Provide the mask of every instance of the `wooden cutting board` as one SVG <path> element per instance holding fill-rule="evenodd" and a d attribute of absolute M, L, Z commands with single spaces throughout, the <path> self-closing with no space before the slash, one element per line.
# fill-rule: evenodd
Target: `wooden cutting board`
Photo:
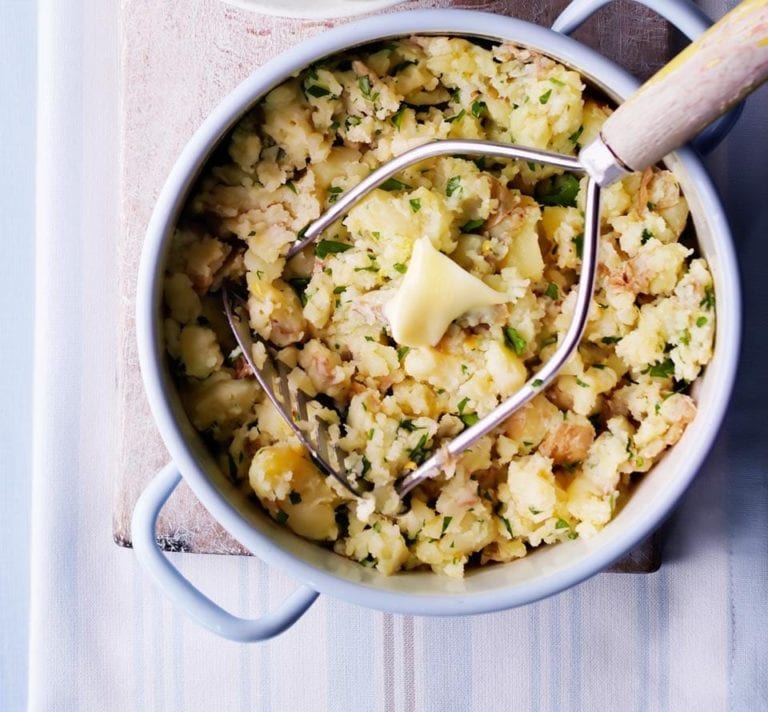
<path fill-rule="evenodd" d="M 120 408 L 117 476 L 114 489 L 113 532 L 115 543 L 131 547 L 130 519 L 138 496 L 152 477 L 169 459 L 149 412 L 139 372 L 134 325 L 135 284 L 141 246 L 151 211 L 162 185 L 184 144 L 214 106 L 243 79 L 283 50 L 343 21 L 305 21 L 271 18 L 236 9 L 216 0 L 121 0 L 121 222 L 119 240 L 120 343 L 117 370 Z M 672 54 L 677 38 L 666 22 L 634 3 L 620 0 L 597 13 L 575 36 L 643 78 L 651 75 Z M 208 514 L 185 484 L 180 486 L 166 505 L 158 522 L 157 538 L 166 549 L 201 553 L 248 554 L 245 548 L 230 537 Z M 566 4 L 566 0 L 410 0 L 396 9 L 457 7 L 494 12 L 549 25 Z M 649 540 L 611 570 L 621 571 L 655 571 L 660 564 L 659 549 Z"/>

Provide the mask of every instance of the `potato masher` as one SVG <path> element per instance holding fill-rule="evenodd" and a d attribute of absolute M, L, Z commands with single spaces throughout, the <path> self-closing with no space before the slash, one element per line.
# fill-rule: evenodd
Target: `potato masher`
<path fill-rule="evenodd" d="M 448 464 L 547 387 L 576 350 L 586 325 L 594 287 L 600 226 L 600 189 L 630 173 L 654 164 L 688 140 L 768 78 L 768 0 L 745 0 L 657 73 L 611 115 L 603 125 L 599 137 L 574 157 L 516 145 L 479 140 L 438 140 L 418 146 L 387 162 L 342 196 L 304 231 L 302 238 L 288 250 L 288 259 L 303 250 L 363 197 L 408 166 L 442 155 L 484 156 L 533 162 L 555 167 L 587 177 L 582 261 L 572 321 L 557 349 L 520 390 L 446 444 L 398 482 L 397 491 L 402 497 L 427 478 L 434 477 Z M 357 496 L 360 488 L 325 461 L 320 469 L 332 475 Z M 293 428 L 315 460 L 317 450 L 299 428 Z"/>

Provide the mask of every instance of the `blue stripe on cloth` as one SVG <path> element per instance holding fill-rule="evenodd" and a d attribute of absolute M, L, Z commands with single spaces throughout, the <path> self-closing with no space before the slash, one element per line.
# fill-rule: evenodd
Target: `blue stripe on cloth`
<path fill-rule="evenodd" d="M 164 648 L 163 644 L 165 621 L 165 607 L 167 603 L 163 596 L 154 596 L 152 600 L 152 654 L 155 673 L 152 677 L 154 685 L 154 709 L 161 711 L 167 710 L 164 684 L 166 667 L 164 657 Z M 178 567 L 179 562 L 175 560 L 174 565 Z"/>
<path fill-rule="evenodd" d="M 372 693 L 375 673 L 375 624 L 376 616 L 370 610 L 333 599 L 328 599 L 326 607 L 326 622 L 327 692 L 326 709 L 330 712 L 345 710 L 360 712 L 377 709 L 377 701 Z M 344 635 L 340 636 L 338 631 L 344 631 Z"/>
<path fill-rule="evenodd" d="M 239 650 L 240 666 L 240 678 L 239 682 L 240 694 L 240 706 L 241 712 L 250 712 L 254 709 L 251 691 L 253 682 L 251 671 L 251 663 L 254 653 L 252 646 L 242 645 Z M 250 566 L 257 566 L 256 562 L 246 557 L 242 557 L 239 563 L 239 605 L 240 615 L 247 617 L 252 617 L 251 609 L 249 605 L 251 593 Z"/>
<path fill-rule="evenodd" d="M 271 647 L 268 643 L 259 645 L 258 655 L 259 667 L 258 684 L 259 712 L 272 712 L 272 701 L 271 688 L 272 684 L 271 653 Z M 267 565 L 258 559 L 258 565 L 256 573 L 258 582 L 257 587 L 257 596 L 259 603 L 259 614 L 263 616 L 269 609 L 269 571 Z"/>
<path fill-rule="evenodd" d="M 582 618 L 582 595 L 581 586 L 576 586 L 567 593 L 570 612 L 570 653 L 567 657 L 570 661 L 569 670 L 569 703 L 567 710 L 583 710 L 581 682 L 583 669 L 583 657 L 579 653 L 583 633 Z"/>
<path fill-rule="evenodd" d="M 650 688 L 649 683 L 651 675 L 650 654 L 650 633 L 649 616 L 651 611 L 649 592 L 649 578 L 647 574 L 642 574 L 634 577 L 636 592 L 637 629 L 635 639 L 637 644 L 635 653 L 636 665 L 636 672 L 639 690 L 636 708 L 637 712 L 644 712 L 647 708 L 650 697 Z"/>
<path fill-rule="evenodd" d="M 137 562 L 134 562 L 134 569 L 132 579 L 132 609 L 133 631 L 131 639 L 132 651 L 132 668 L 134 675 L 133 693 L 135 702 L 134 709 L 138 712 L 148 709 L 145 692 L 145 670 L 143 650 L 144 606 L 144 599 L 142 591 L 145 578 L 139 574 Z"/>
<path fill-rule="evenodd" d="M 178 712 L 184 712 L 188 709 L 185 699 L 185 692 L 186 688 L 184 672 L 184 657 L 183 652 L 185 649 L 184 620 L 183 615 L 178 609 L 174 609 L 171 620 L 172 632 L 173 672 L 173 707 Z"/>
<path fill-rule="evenodd" d="M 670 664 L 669 607 L 670 589 L 669 574 L 670 566 L 662 567 L 656 575 L 659 577 L 660 590 L 656 600 L 656 604 L 658 608 L 658 618 L 657 622 L 659 641 L 659 649 L 658 658 L 659 662 L 658 679 L 658 710 L 670 710 L 670 690 L 669 681 L 671 668 Z"/>
<path fill-rule="evenodd" d="M 427 712 L 469 712 L 473 709 L 472 674 L 472 618 L 466 617 L 457 618 L 430 618 L 425 620 L 422 628 L 423 638 L 423 660 L 429 667 L 424 676 L 424 704 Z"/>
<path fill-rule="evenodd" d="M 556 595 L 538 605 L 544 608 L 544 612 L 550 622 L 547 646 L 549 653 L 548 669 L 549 673 L 548 698 L 548 707 L 551 712 L 563 712 L 562 704 L 563 688 L 567 681 L 563 677 L 564 669 L 563 660 L 564 656 L 562 631 L 563 595 Z"/>
<path fill-rule="evenodd" d="M 542 661 L 540 631 L 541 622 L 540 607 L 541 603 L 535 603 L 530 606 L 530 614 L 528 619 L 529 625 L 529 638 L 531 646 L 531 657 L 536 659 L 529 669 L 529 677 L 530 699 L 538 705 L 541 698 L 541 690 L 542 684 L 541 675 Z M 537 708 L 532 707 L 532 710 Z"/>

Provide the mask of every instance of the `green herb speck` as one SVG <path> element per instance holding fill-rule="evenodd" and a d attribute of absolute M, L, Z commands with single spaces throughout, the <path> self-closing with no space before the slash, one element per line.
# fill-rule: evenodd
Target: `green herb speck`
<path fill-rule="evenodd" d="M 485 223 L 485 219 L 475 219 L 469 221 L 460 227 L 461 232 L 464 233 L 470 234 L 474 232 L 480 228 Z"/>
<path fill-rule="evenodd" d="M 554 300 L 558 299 L 559 295 L 559 290 L 557 285 L 553 282 L 549 282 L 547 287 L 545 291 L 545 295 L 549 298 Z"/>
<path fill-rule="evenodd" d="M 315 255 L 320 258 L 324 258 L 330 254 L 342 253 L 352 248 L 352 245 L 332 240 L 320 240 L 315 247 Z"/>
<path fill-rule="evenodd" d="M 479 118 L 487 109 L 487 105 L 485 101 L 475 100 L 471 106 L 471 112 L 474 117 Z"/>
<path fill-rule="evenodd" d="M 526 348 L 527 342 L 514 327 L 505 327 L 503 331 L 504 335 L 504 339 L 506 346 L 514 350 L 514 351 L 517 356 L 521 356 Z"/>
<path fill-rule="evenodd" d="M 389 178 L 380 185 L 380 188 L 386 191 L 390 192 L 403 190 L 408 189 L 412 187 L 407 184 L 394 178 Z"/>
<path fill-rule="evenodd" d="M 461 176 L 453 176 L 447 182 L 445 191 L 447 196 L 450 197 L 459 190 L 461 190 Z"/>

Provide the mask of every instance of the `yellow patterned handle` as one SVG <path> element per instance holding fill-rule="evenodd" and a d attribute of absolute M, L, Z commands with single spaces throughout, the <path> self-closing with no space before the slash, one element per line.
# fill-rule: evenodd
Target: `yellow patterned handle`
<path fill-rule="evenodd" d="M 619 161 L 630 170 L 639 170 L 653 164 L 690 139 L 768 78 L 768 0 L 745 0 L 713 26 L 649 80 L 605 122 L 601 134 L 604 142 Z"/>

